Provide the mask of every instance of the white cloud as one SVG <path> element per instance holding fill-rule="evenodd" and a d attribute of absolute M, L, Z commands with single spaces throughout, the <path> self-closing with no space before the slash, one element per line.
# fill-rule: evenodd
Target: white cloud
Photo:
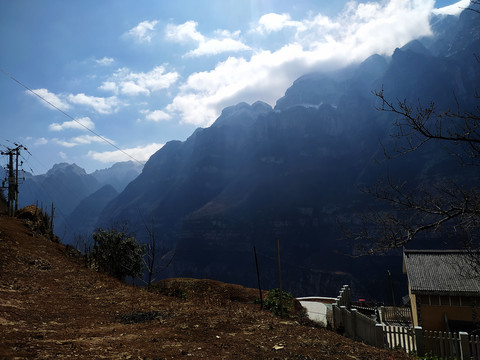
<path fill-rule="evenodd" d="M 256 31 L 262 34 L 265 33 L 277 32 L 285 28 L 296 28 L 300 30 L 305 30 L 306 26 L 302 22 L 296 21 L 292 21 L 289 14 L 285 14 L 268 13 L 270 14 L 263 15 L 258 22 L 259 24 Z"/>
<path fill-rule="evenodd" d="M 74 147 L 78 145 L 78 143 L 70 141 L 60 139 L 56 138 L 53 138 L 52 141 L 57 144 L 61 146 L 69 148 Z"/>
<path fill-rule="evenodd" d="M 153 92 L 168 88 L 177 81 L 180 75 L 176 72 L 166 72 L 165 66 L 157 66 L 149 72 L 146 73 L 142 72 L 138 73 L 132 72 L 127 68 L 121 68 L 114 74 L 112 78 L 102 84 L 99 88 L 106 91 L 111 91 L 115 93 L 119 93 L 130 96 L 143 94 L 144 95 L 149 95 Z"/>
<path fill-rule="evenodd" d="M 156 122 L 162 121 L 166 121 L 171 120 L 171 115 L 161 110 L 154 110 L 154 111 L 146 113 L 146 117 L 144 117 L 148 120 Z"/>
<path fill-rule="evenodd" d="M 85 127 L 89 129 L 94 129 L 95 125 L 92 120 L 88 117 L 85 117 L 81 118 L 70 121 L 63 122 L 62 124 L 57 123 L 53 123 L 49 125 L 49 129 L 52 131 L 61 131 L 67 129 L 73 129 L 86 130 Z"/>
<path fill-rule="evenodd" d="M 106 81 L 98 88 L 101 90 L 102 90 L 115 93 L 116 95 L 118 92 L 118 87 L 116 83 L 112 81 Z"/>
<path fill-rule="evenodd" d="M 433 13 L 437 15 L 458 15 L 465 9 L 469 7 L 470 3 L 471 0 L 460 0 L 454 4 L 437 9 L 433 9 Z"/>
<path fill-rule="evenodd" d="M 171 40 L 179 42 L 193 41 L 197 42 L 201 42 L 206 41 L 204 37 L 201 33 L 197 31 L 196 27 L 198 26 L 198 23 L 194 21 L 188 21 L 183 24 L 179 25 L 168 24 L 166 30 L 166 37 Z"/>
<path fill-rule="evenodd" d="M 90 135 L 83 135 L 81 136 L 73 137 L 68 140 L 60 139 L 56 138 L 52 139 L 53 142 L 64 147 L 72 148 L 73 147 L 81 145 L 87 145 L 93 143 L 101 143 L 105 142 L 105 139 L 114 145 L 114 141 L 104 137 L 102 138 L 98 136 Z"/>
<path fill-rule="evenodd" d="M 89 135 L 81 135 L 83 136 L 78 136 L 71 139 L 70 141 L 77 144 L 78 145 L 88 144 L 95 143 L 101 143 L 105 142 L 105 139 L 109 141 L 109 142 L 113 144 L 116 143 L 112 140 L 104 137 L 100 138 L 99 136 Z"/>
<path fill-rule="evenodd" d="M 162 148 L 164 144 L 153 143 L 144 146 L 140 146 L 133 148 L 123 149 L 124 152 L 118 150 L 114 151 L 99 152 L 91 151 L 88 152 L 88 156 L 93 159 L 105 163 L 110 163 L 126 161 L 133 160 L 124 153 L 127 153 L 135 159 L 142 162 L 147 161 L 150 157 L 152 155 L 161 148 Z"/>
<path fill-rule="evenodd" d="M 88 96 L 83 93 L 80 93 L 75 95 L 71 94 L 68 96 L 68 100 L 72 103 L 92 107 L 96 111 L 101 114 L 109 114 L 117 111 L 120 105 L 121 105 L 117 97 L 115 96 L 105 98 L 103 97 Z"/>
<path fill-rule="evenodd" d="M 107 66 L 113 64 L 114 60 L 113 58 L 104 57 L 101 59 L 95 59 L 95 62 L 99 65 L 103 66 Z"/>
<path fill-rule="evenodd" d="M 33 145 L 36 146 L 44 145 L 48 143 L 48 140 L 46 138 L 42 137 L 40 138 L 39 138 L 35 141 Z"/>
<path fill-rule="evenodd" d="M 320 14 L 301 21 L 292 21 L 288 14 L 263 16 L 255 30 L 261 28 L 264 33 L 273 33 L 288 28 L 295 29 L 290 34 L 287 43 L 278 49 L 269 51 L 259 50 L 248 58 L 238 57 L 230 57 L 225 61 L 219 62 L 213 70 L 194 73 L 190 75 L 180 87 L 180 91 L 166 109 L 169 113 L 178 115 L 183 123 L 190 123 L 200 126 L 209 126 L 225 107 L 242 101 L 251 102 L 262 100 L 272 105 L 280 98 L 295 79 L 306 73 L 337 68 L 353 62 L 360 62 L 375 53 L 390 55 L 395 49 L 420 36 L 430 35 L 429 19 L 434 5 L 434 0 L 391 0 L 387 2 L 375 3 L 363 3 L 351 2 L 347 4 L 345 12 L 336 19 L 330 19 Z M 187 34 L 194 34 L 195 27 L 190 24 L 187 31 L 175 33 L 177 39 L 188 38 Z"/>
<path fill-rule="evenodd" d="M 217 65 L 215 69 L 209 72 L 201 72 L 192 74 L 182 86 L 180 92 L 166 108 L 167 112 L 179 114 L 183 122 L 190 123 L 200 126 L 206 126 L 212 123 L 224 107 L 241 101 L 252 102 L 259 100 L 272 103 L 282 95 L 291 80 L 303 74 L 305 63 L 300 66 L 303 54 L 302 48 L 296 43 L 285 47 L 276 52 L 264 51 L 255 55 L 248 61 L 242 58 L 231 57 Z"/>
<path fill-rule="evenodd" d="M 47 89 L 41 88 L 42 89 L 31 90 L 34 92 L 26 91 L 26 93 L 33 96 L 37 95 L 37 97 L 41 97 L 48 102 L 42 101 L 44 105 L 51 108 L 51 106 L 52 105 L 56 107 L 61 110 L 67 110 L 71 107 L 70 106 L 66 101 L 61 99 L 62 96 L 57 95 L 48 91 Z M 47 103 L 50 103 L 51 105 L 50 105 Z"/>
<path fill-rule="evenodd" d="M 214 33 L 216 37 L 225 38 L 239 38 L 241 33 L 241 31 L 239 30 L 232 32 L 228 30 L 224 29 L 218 29 L 214 31 Z"/>
<path fill-rule="evenodd" d="M 177 25 L 169 24 L 166 29 L 166 38 L 170 40 L 182 43 L 191 42 L 197 43 L 197 48 L 188 52 L 185 56 L 194 57 L 209 55 L 216 55 L 227 52 L 238 52 L 240 51 L 251 50 L 251 48 L 245 44 L 239 39 L 240 31 L 237 31 L 232 33 L 227 30 L 215 30 L 215 38 L 208 38 L 201 34 L 197 29 L 198 23 L 193 21 L 188 21 L 183 24 Z"/>
<path fill-rule="evenodd" d="M 152 38 L 152 35 L 155 29 L 155 25 L 159 22 L 155 20 L 153 21 L 145 21 L 141 22 L 136 26 L 133 28 L 129 30 L 127 34 L 134 38 L 135 40 L 136 41 L 140 43 L 145 42 L 151 42 Z"/>
<path fill-rule="evenodd" d="M 141 95 L 139 94 L 149 95 L 150 91 L 147 88 L 137 84 L 136 82 L 132 81 L 125 81 L 120 84 L 121 88 L 120 90 L 122 94 L 129 95 Z"/>
<path fill-rule="evenodd" d="M 247 50 L 251 50 L 251 48 L 240 41 L 229 38 L 224 39 L 213 39 L 203 42 L 201 42 L 197 48 L 187 53 L 187 56 L 192 56 L 192 57 L 208 55 L 215 55 L 226 52 L 235 52 Z"/>
<path fill-rule="evenodd" d="M 63 158 L 61 159 L 66 160 L 68 157 L 66 153 L 61 151 L 59 153 L 60 158 Z"/>
<path fill-rule="evenodd" d="M 90 96 L 83 93 L 75 94 L 55 94 L 50 92 L 46 89 L 38 89 L 32 91 L 36 93 L 34 94 L 28 90 L 26 93 L 32 96 L 36 94 L 49 102 L 41 101 L 44 105 L 53 109 L 51 105 L 63 111 L 70 110 L 72 104 L 89 106 L 99 113 L 104 114 L 109 114 L 117 111 L 122 104 L 116 96 L 106 97 L 100 97 Z M 59 130 L 59 126 L 68 126 L 69 121 L 61 125 L 55 123 L 51 125 L 51 130 Z M 114 88 L 114 84 L 105 83 L 99 88 L 112 90 Z"/>

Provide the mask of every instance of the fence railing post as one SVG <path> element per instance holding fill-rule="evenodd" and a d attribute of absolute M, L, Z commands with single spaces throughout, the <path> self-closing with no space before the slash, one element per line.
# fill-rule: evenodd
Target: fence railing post
<path fill-rule="evenodd" d="M 337 304 L 336 302 L 332 304 L 332 326 L 335 331 L 336 327 L 336 322 L 339 320 L 336 320 L 337 315 L 336 314 L 336 310 Z"/>
<path fill-rule="evenodd" d="M 460 355 L 461 360 L 469 360 L 471 355 L 470 352 L 469 336 L 468 333 L 464 332 L 459 332 Z"/>
<path fill-rule="evenodd" d="M 352 309 L 351 308 L 351 293 L 350 289 L 348 285 L 345 285 L 344 288 L 345 288 L 346 298 L 347 304 L 346 305 L 348 310 Z"/>
<path fill-rule="evenodd" d="M 418 326 L 415 326 L 414 330 L 415 338 L 415 343 L 416 351 L 418 356 L 424 356 L 425 354 L 425 347 L 424 342 L 423 331 L 422 327 Z"/>
<path fill-rule="evenodd" d="M 343 329 L 343 334 L 348 337 L 349 336 L 348 329 L 348 316 L 346 306 L 343 306 L 343 305 L 339 307 L 340 311 L 339 312 L 341 315 L 341 323 L 337 326 L 340 326 L 341 330 L 340 328 L 341 333 Z"/>
<path fill-rule="evenodd" d="M 344 331 L 344 335 L 348 337 L 351 337 L 351 316 L 349 316 L 349 314 L 348 310 L 345 305 L 344 307 L 343 305 L 340 307 L 342 319 L 342 323 Z"/>
<path fill-rule="evenodd" d="M 385 344 L 384 336 L 384 332 L 383 325 L 377 323 L 375 326 L 375 338 L 376 344 L 375 346 L 380 348 L 384 348 Z"/>
<path fill-rule="evenodd" d="M 337 306 L 335 303 L 332 307 L 333 313 L 333 317 L 334 327 L 335 331 L 340 331 L 341 333 L 341 327 L 343 327 L 344 329 L 345 324 L 343 323 L 345 323 L 341 306 Z"/>
<path fill-rule="evenodd" d="M 358 311 L 357 309 L 351 309 L 351 320 L 352 338 L 353 340 L 357 340 L 357 331 L 358 333 L 357 327 L 358 319 L 357 321 Z"/>

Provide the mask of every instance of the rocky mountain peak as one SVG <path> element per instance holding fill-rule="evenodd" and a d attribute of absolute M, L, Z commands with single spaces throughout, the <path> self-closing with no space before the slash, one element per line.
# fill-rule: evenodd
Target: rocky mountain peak
<path fill-rule="evenodd" d="M 244 102 L 239 103 L 236 105 L 227 107 L 223 110 L 221 115 L 215 122 L 211 127 L 219 127 L 227 125 L 232 126 L 232 125 L 239 126 L 248 126 L 252 124 L 260 115 L 263 115 L 273 111 L 272 107 L 266 103 L 258 101 L 250 105 Z"/>
<path fill-rule="evenodd" d="M 61 173 L 68 174 L 68 173 L 73 174 L 80 175 L 78 176 L 87 175 L 85 170 L 77 165 L 75 163 L 71 164 L 65 162 L 63 163 L 59 163 L 54 165 L 47 173 L 48 176 L 53 176 L 57 175 Z"/>

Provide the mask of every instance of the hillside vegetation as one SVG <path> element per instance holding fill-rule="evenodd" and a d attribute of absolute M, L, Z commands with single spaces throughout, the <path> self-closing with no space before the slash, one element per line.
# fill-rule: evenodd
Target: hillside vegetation
<path fill-rule="evenodd" d="M 17 219 L 0 216 L 0 359 L 63 359 L 74 358 L 151 359 L 196 358 L 215 359 L 365 359 L 371 360 L 409 359 L 405 354 L 378 349 L 355 342 L 327 330 L 303 324 L 300 318 L 279 319 L 253 302 L 257 295 L 256 290 L 208 280 L 170 279 L 157 284 L 155 292 L 148 292 L 141 288 L 127 285 L 105 275 L 86 268 L 73 255 L 71 249 L 47 239 L 37 232 L 33 233 L 27 223 Z"/>

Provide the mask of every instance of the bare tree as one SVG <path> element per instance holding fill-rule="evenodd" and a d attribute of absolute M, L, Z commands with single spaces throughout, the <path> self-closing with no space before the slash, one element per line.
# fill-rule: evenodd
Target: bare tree
<path fill-rule="evenodd" d="M 83 258 L 84 266 L 87 268 L 91 267 L 92 263 L 92 259 L 93 239 L 88 234 L 84 233 L 75 233 L 74 236 L 74 241 L 73 243 L 75 248 L 83 254 L 82 256 Z"/>
<path fill-rule="evenodd" d="M 475 180 L 470 182 L 453 174 L 449 179 L 431 180 L 425 179 L 415 187 L 405 181 L 392 180 L 389 174 L 375 185 L 362 190 L 388 206 L 373 209 L 361 215 L 361 225 L 354 229 L 344 229 L 348 238 L 356 240 L 360 254 L 385 252 L 391 249 L 405 246 L 413 240 L 422 236 L 454 236 L 461 239 L 466 249 L 478 249 L 480 245 L 480 191 Z M 419 103 L 414 106 L 406 100 L 391 101 L 385 95 L 383 90 L 373 92 L 380 104 L 377 110 L 394 114 L 396 119 L 392 136 L 394 147 L 388 150 L 383 144 L 385 159 L 391 159 L 418 152 L 432 143 L 437 143 L 457 161 L 460 170 L 480 166 L 480 97 L 477 92 L 473 97 L 474 105 L 465 111 L 454 96 L 456 106 L 454 110 L 438 111 L 434 102 L 430 102 L 426 107 Z"/>
<path fill-rule="evenodd" d="M 148 235 L 148 241 L 145 245 L 144 265 L 147 271 L 147 279 L 146 284 L 149 289 L 151 285 L 156 279 L 156 276 L 162 271 L 168 268 L 173 260 L 175 253 L 173 250 L 167 248 L 165 241 L 160 241 L 157 237 L 155 231 L 155 226 L 153 214 L 152 215 L 150 226 L 148 225 L 139 210 L 140 215 L 146 231 Z"/>

